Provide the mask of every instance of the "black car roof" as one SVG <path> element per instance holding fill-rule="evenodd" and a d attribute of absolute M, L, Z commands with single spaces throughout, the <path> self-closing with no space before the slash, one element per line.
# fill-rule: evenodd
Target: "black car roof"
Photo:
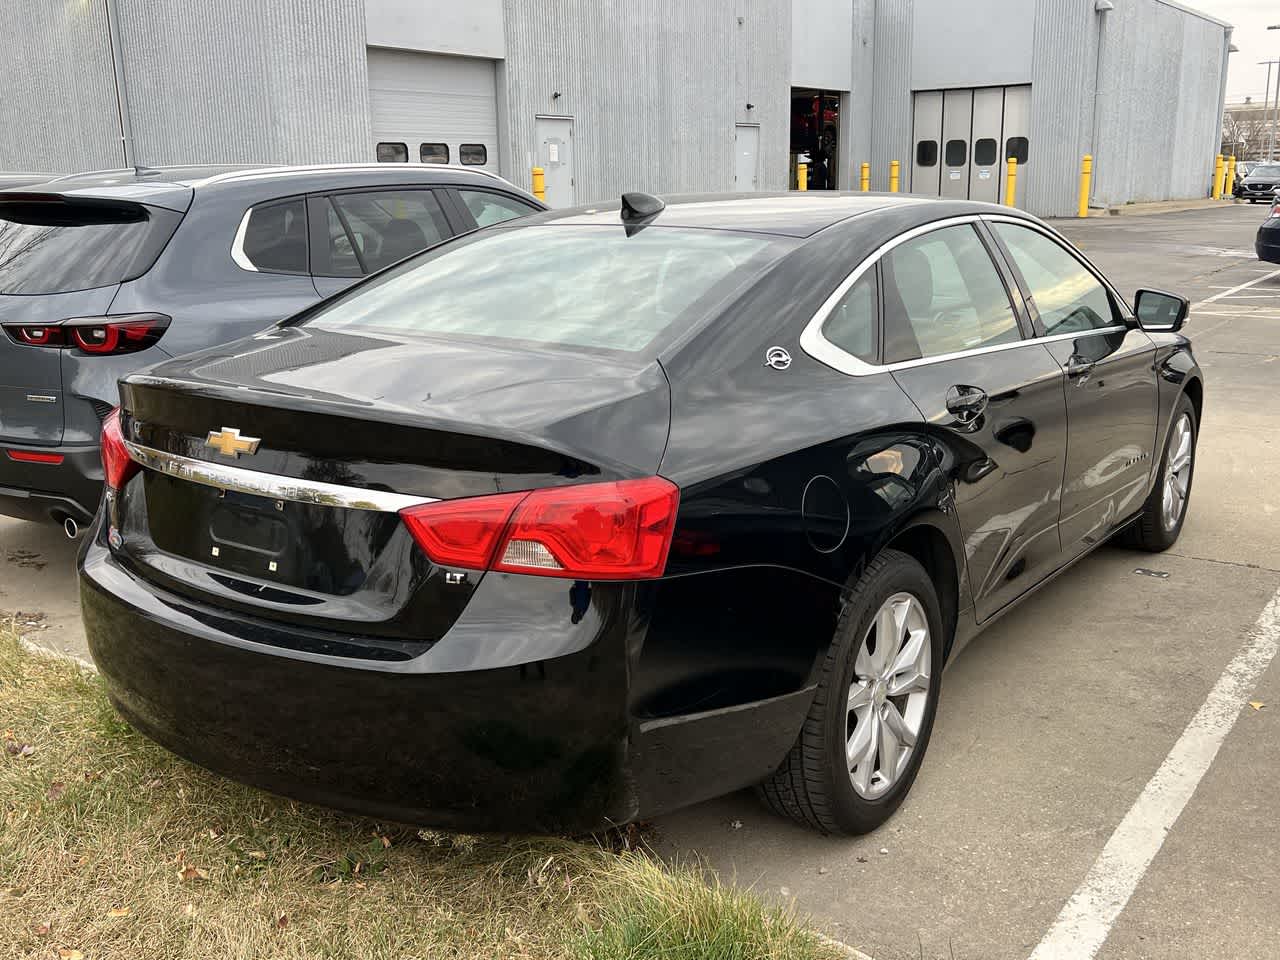
<path fill-rule="evenodd" d="M 962 215 L 966 213 L 993 212 L 1019 213 L 1009 208 L 968 201 L 960 202 L 907 194 L 817 191 L 793 192 L 778 193 L 662 195 L 667 207 L 652 219 L 653 225 L 756 232 L 803 238 L 842 221 L 867 214 L 918 211 L 922 220 L 938 215 Z M 620 201 L 587 205 L 537 215 L 517 224 L 542 223 L 612 225 L 619 223 Z"/>
<path fill-rule="evenodd" d="M 340 189 L 349 186 L 414 183 L 492 185 L 525 196 L 523 192 L 491 172 L 440 165 L 384 164 L 336 164 L 299 166 L 254 164 L 238 165 L 201 165 L 130 168 L 98 171 L 59 177 L 24 187 L 24 192 L 91 198 L 109 198 L 134 201 L 184 211 L 189 207 L 194 192 L 233 191 L 245 186 L 279 182 L 289 182 L 292 192 L 302 193 L 314 190 Z"/>

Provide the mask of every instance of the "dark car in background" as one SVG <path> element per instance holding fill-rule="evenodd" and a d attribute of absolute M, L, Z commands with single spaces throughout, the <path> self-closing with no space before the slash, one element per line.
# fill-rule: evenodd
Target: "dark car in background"
<path fill-rule="evenodd" d="M 1280 185 L 1280 164 L 1275 163 L 1261 162 L 1253 166 L 1245 177 L 1238 181 L 1236 195 L 1252 203 L 1260 201 L 1273 201 L 1276 188 Z"/>
<path fill-rule="evenodd" d="M 771 809 L 825 832 L 864 832 L 884 821 L 905 798 L 928 746 L 945 665 L 981 628 L 1115 534 L 1148 551 L 1172 546 L 1186 517 L 1203 396 L 1201 373 L 1181 328 L 1187 301 L 1144 289 L 1131 307 L 1067 240 L 1037 219 L 1007 207 L 894 195 L 809 194 L 696 197 L 665 205 L 652 197 L 532 216 L 441 245 L 263 333 L 129 375 L 103 434 L 108 493 L 80 555 L 81 603 L 89 646 L 115 704 L 136 728 L 196 762 L 275 792 L 397 820 L 460 829 L 562 831 L 618 824 L 755 784 Z"/>
<path fill-rule="evenodd" d="M 546 208 L 539 201 L 491 173 L 459 169 L 352 165 L 305 167 L 180 167 L 100 172 L 66 177 L 0 194 L 0 514 L 63 522 L 71 535 L 92 517 L 100 498 L 102 473 L 98 444 L 103 420 L 118 401 L 117 379 L 148 364 L 254 333 L 408 256 L 452 236 Z"/>
<path fill-rule="evenodd" d="M 1280 194 L 1273 199 L 1268 218 L 1260 226 L 1255 239 L 1255 249 L 1259 260 L 1274 263 L 1280 263 Z"/>

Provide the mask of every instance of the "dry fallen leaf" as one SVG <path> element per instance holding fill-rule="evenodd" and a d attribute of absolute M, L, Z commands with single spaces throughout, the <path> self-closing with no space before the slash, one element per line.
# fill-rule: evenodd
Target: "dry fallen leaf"
<path fill-rule="evenodd" d="M 392 844 L 392 843 L 389 837 L 385 835 L 381 835 L 380 839 L 384 848 L 389 848 Z"/>
<path fill-rule="evenodd" d="M 208 874 L 202 869 L 188 865 L 178 871 L 178 875 L 181 881 L 186 882 L 197 879 L 203 880 L 208 878 Z"/>
<path fill-rule="evenodd" d="M 252 859 L 261 861 L 267 858 L 265 851 L 257 850 L 247 851 L 246 857 L 247 856 Z"/>
<path fill-rule="evenodd" d="M 108 917 L 124 917 L 130 915 L 131 909 L 127 907 L 120 907 L 114 908 L 108 911 Z"/>
<path fill-rule="evenodd" d="M 50 932 L 50 925 L 45 922 L 36 922 L 31 925 L 31 931 L 37 936 L 44 937 Z"/>
<path fill-rule="evenodd" d="M 1250 701 L 1249 704 L 1255 711 L 1261 710 L 1265 705 L 1265 703 L 1260 701 Z"/>
<path fill-rule="evenodd" d="M 195 911 L 194 904 L 189 902 L 190 903 L 185 904 L 182 911 L 185 916 L 189 917 L 193 916 Z"/>
<path fill-rule="evenodd" d="M 55 801 L 62 797 L 66 790 L 66 783 L 59 781 L 53 781 L 50 785 L 47 792 L 48 800 Z"/>
<path fill-rule="evenodd" d="M 24 743 L 20 744 L 15 741 L 11 741 L 5 743 L 6 752 L 12 756 L 23 757 L 27 757 L 31 755 L 35 752 L 35 748 L 30 745 Z"/>
<path fill-rule="evenodd" d="M 59 948 L 58 953 L 60 960 L 84 960 L 84 956 L 82 952 L 77 949 L 69 948 Z"/>
<path fill-rule="evenodd" d="M 281 913 L 276 921 L 276 927 L 279 929 L 284 929 L 288 923 L 287 914 Z"/>

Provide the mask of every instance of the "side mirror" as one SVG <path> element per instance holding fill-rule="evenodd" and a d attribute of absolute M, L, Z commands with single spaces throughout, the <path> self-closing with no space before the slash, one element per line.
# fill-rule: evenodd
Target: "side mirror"
<path fill-rule="evenodd" d="M 1146 332 L 1177 332 L 1182 328 L 1188 315 L 1190 304 L 1186 298 L 1173 294 L 1154 290 L 1140 289 L 1135 296 L 1134 307 L 1139 326 Z"/>

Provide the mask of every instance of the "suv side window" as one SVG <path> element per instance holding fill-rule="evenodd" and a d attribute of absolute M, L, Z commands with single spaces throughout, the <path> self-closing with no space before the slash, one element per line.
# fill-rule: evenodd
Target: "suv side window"
<path fill-rule="evenodd" d="M 305 205 L 302 197 L 261 204 L 250 209 L 242 221 L 232 248 L 232 257 L 241 268 L 263 272 L 294 273 L 306 274 L 308 249 Z"/>
<path fill-rule="evenodd" d="M 1016 267 L 1021 274 L 1048 335 L 1075 333 L 1112 326 L 1118 321 L 1110 295 L 1100 281 L 1071 253 L 1054 240 L 1035 230 L 1006 222 L 996 222 L 991 225 L 1006 247 Z"/>
<path fill-rule="evenodd" d="M 882 260 L 884 313 L 884 363 L 891 363 L 959 352 L 1021 340 L 1021 332 L 1006 287 L 982 240 L 971 225 L 965 224 L 937 230 L 895 246 Z"/>
<path fill-rule="evenodd" d="M 483 227 L 538 212 L 536 208 L 513 197 L 489 191 L 458 189 L 457 194 L 479 227 Z"/>
<path fill-rule="evenodd" d="M 357 277 L 379 270 L 441 241 L 452 235 L 441 206 L 432 191 L 420 189 L 401 189 L 337 194 L 329 197 L 327 207 L 327 256 L 317 258 L 315 273 L 320 276 Z"/>

